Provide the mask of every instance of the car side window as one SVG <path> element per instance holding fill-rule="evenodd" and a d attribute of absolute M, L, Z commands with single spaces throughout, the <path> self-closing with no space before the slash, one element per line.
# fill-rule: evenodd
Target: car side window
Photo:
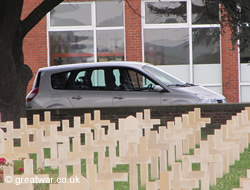
<path fill-rule="evenodd" d="M 152 90 L 155 85 L 155 83 L 142 74 L 136 71 L 131 69 L 121 68 L 116 68 L 118 69 L 113 69 L 113 74 L 115 77 L 116 84 L 118 87 L 117 89 L 121 90 L 130 91 L 141 91 Z"/>
<path fill-rule="evenodd" d="M 89 69 L 73 71 L 58 73 L 52 75 L 51 80 L 52 88 L 59 90 L 59 89 L 78 90 L 111 90 L 134 91 L 148 91 L 153 90 L 155 83 L 142 74 L 135 70 L 124 68 L 99 68 L 95 69 Z"/>
<path fill-rule="evenodd" d="M 73 89 L 79 90 L 82 89 L 89 89 L 93 86 L 92 85 L 89 75 L 90 75 L 89 72 L 88 72 L 84 70 L 83 71 L 79 71 L 76 75 L 73 82 Z"/>
<path fill-rule="evenodd" d="M 66 89 L 67 84 L 70 76 L 71 74 L 71 72 L 63 72 L 61 73 L 56 73 L 51 76 L 51 84 L 53 89 L 60 90 Z"/>
<path fill-rule="evenodd" d="M 153 82 L 145 76 L 138 72 L 133 70 L 129 70 L 129 74 L 133 85 L 134 86 L 134 90 L 140 91 L 147 90 L 153 90 L 153 88 L 155 85 L 155 83 Z"/>
<path fill-rule="evenodd" d="M 74 85 L 73 89 L 78 90 L 95 90 L 104 89 L 106 86 L 105 78 L 105 74 L 104 69 L 88 69 L 80 71 L 75 75 L 75 77 L 73 81 Z"/>
<path fill-rule="evenodd" d="M 96 69 L 92 71 L 91 80 L 92 86 L 94 87 L 105 88 L 106 85 L 105 80 L 105 73 L 104 69 Z"/>

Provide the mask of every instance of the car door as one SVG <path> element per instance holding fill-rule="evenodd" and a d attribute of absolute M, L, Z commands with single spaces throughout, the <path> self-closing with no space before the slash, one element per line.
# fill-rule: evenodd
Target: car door
<path fill-rule="evenodd" d="M 88 69 L 84 70 L 76 71 L 71 80 L 71 84 L 68 88 L 70 89 L 68 93 L 68 98 L 71 103 L 73 107 L 111 107 L 113 106 L 112 97 L 112 93 L 106 88 L 105 69 L 103 68 L 98 68 L 96 69 Z"/>
<path fill-rule="evenodd" d="M 115 77 L 116 85 L 119 87 L 114 91 L 113 92 L 113 103 L 115 107 L 134 106 L 151 106 L 160 105 L 161 101 L 161 92 L 153 89 L 156 85 L 154 82 L 144 75 L 138 71 L 133 69 L 125 68 L 114 68 L 112 72 Z"/>

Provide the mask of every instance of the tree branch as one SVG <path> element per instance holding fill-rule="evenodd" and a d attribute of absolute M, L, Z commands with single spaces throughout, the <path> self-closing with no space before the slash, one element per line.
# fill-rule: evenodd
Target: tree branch
<path fill-rule="evenodd" d="M 29 31 L 37 24 L 38 24 L 41 19 L 50 11 L 55 7 L 62 2 L 64 1 L 62 0 L 45 0 L 33 10 L 21 23 L 20 25 L 21 29 L 21 34 L 23 38 L 24 38 Z"/>

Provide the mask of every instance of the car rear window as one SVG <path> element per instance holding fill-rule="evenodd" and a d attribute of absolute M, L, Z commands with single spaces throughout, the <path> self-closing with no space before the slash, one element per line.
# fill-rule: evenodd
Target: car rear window
<path fill-rule="evenodd" d="M 58 89 L 58 90 L 62 89 L 66 89 L 67 84 L 69 77 L 71 73 L 72 72 L 64 72 L 60 73 L 57 73 L 52 75 L 51 78 L 51 84 L 53 89 Z"/>
<path fill-rule="evenodd" d="M 38 72 L 37 76 L 35 80 L 35 84 L 34 88 L 38 88 L 40 84 L 41 72 Z"/>

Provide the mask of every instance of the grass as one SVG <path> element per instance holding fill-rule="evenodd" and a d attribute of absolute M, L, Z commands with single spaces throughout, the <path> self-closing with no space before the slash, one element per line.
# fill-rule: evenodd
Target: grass
<path fill-rule="evenodd" d="M 225 174 L 222 179 L 217 179 L 217 183 L 216 186 L 210 187 L 210 190 L 228 190 L 234 188 L 239 188 L 240 184 L 239 183 L 239 179 L 242 178 L 246 177 L 246 171 L 249 167 L 250 169 L 250 144 L 249 147 L 243 151 L 245 152 L 240 154 L 240 160 L 236 161 L 234 165 L 230 166 L 230 169 L 229 173 Z"/>

